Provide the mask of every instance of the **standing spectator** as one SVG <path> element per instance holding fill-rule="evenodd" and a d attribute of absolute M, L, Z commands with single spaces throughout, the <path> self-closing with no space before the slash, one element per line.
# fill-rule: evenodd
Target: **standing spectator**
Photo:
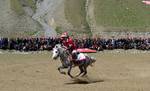
<path fill-rule="evenodd" d="M 2 47 L 2 39 L 0 37 L 0 50 Z"/>

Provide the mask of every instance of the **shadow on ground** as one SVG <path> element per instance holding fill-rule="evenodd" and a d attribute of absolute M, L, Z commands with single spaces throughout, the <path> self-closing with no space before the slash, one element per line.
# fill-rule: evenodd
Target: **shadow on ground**
<path fill-rule="evenodd" d="M 100 79 L 96 79 L 82 78 L 75 78 L 70 81 L 72 82 L 64 83 L 68 85 L 75 84 L 89 84 L 101 82 L 104 82 L 104 80 Z"/>

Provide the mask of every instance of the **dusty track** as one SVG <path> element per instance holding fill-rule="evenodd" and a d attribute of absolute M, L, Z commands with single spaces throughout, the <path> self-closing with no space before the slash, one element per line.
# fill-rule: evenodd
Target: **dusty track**
<path fill-rule="evenodd" d="M 41 52 L 43 53 L 27 54 L 13 54 L 9 53 L 5 54 L 0 54 L 0 91 L 92 91 L 143 91 L 147 91 L 150 89 L 149 85 L 150 81 L 150 58 L 149 53 L 143 53 L 139 54 L 124 52 L 126 53 L 114 53 L 108 52 L 93 54 L 89 54 L 96 57 L 97 61 L 94 67 L 89 67 L 88 72 L 88 76 L 84 78 L 72 79 L 67 76 L 59 74 L 57 70 L 57 66 L 59 65 L 59 61 L 52 61 L 50 57 L 51 55 L 50 53 L 46 52 Z M 78 72 L 78 68 L 74 68 L 72 74 L 74 75 Z"/>

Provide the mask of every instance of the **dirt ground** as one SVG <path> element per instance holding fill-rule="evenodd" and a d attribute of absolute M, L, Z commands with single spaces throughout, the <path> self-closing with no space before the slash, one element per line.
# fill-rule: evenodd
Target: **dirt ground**
<path fill-rule="evenodd" d="M 145 52 L 139 53 L 134 52 L 130 51 L 115 52 L 113 51 L 104 51 L 106 52 L 101 52 L 94 54 L 88 54 L 95 57 L 96 57 L 97 60 L 93 67 L 89 67 L 88 69 L 88 73 L 87 77 L 75 79 L 72 79 L 65 75 L 60 74 L 57 70 L 57 68 L 60 64 L 59 60 L 55 60 L 55 61 L 51 59 L 51 53 L 49 52 L 31 53 L 26 53 L 22 54 L 18 53 L 0 53 L 0 91 L 149 91 L 150 87 L 149 88 L 150 78 L 150 53 Z M 72 71 L 73 76 L 74 75 L 78 73 L 78 68 L 74 68 Z"/>

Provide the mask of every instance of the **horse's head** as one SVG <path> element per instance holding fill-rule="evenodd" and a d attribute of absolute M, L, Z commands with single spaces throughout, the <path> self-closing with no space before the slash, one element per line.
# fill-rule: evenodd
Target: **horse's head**
<path fill-rule="evenodd" d="M 59 53 L 58 49 L 54 48 L 53 49 L 52 54 L 53 52 L 52 57 L 52 59 L 57 59 L 59 57 Z"/>
<path fill-rule="evenodd" d="M 60 50 L 61 46 L 62 45 L 58 44 L 54 46 L 56 47 L 53 48 L 52 54 L 53 52 L 52 59 L 57 59 L 58 58 L 60 54 Z"/>

